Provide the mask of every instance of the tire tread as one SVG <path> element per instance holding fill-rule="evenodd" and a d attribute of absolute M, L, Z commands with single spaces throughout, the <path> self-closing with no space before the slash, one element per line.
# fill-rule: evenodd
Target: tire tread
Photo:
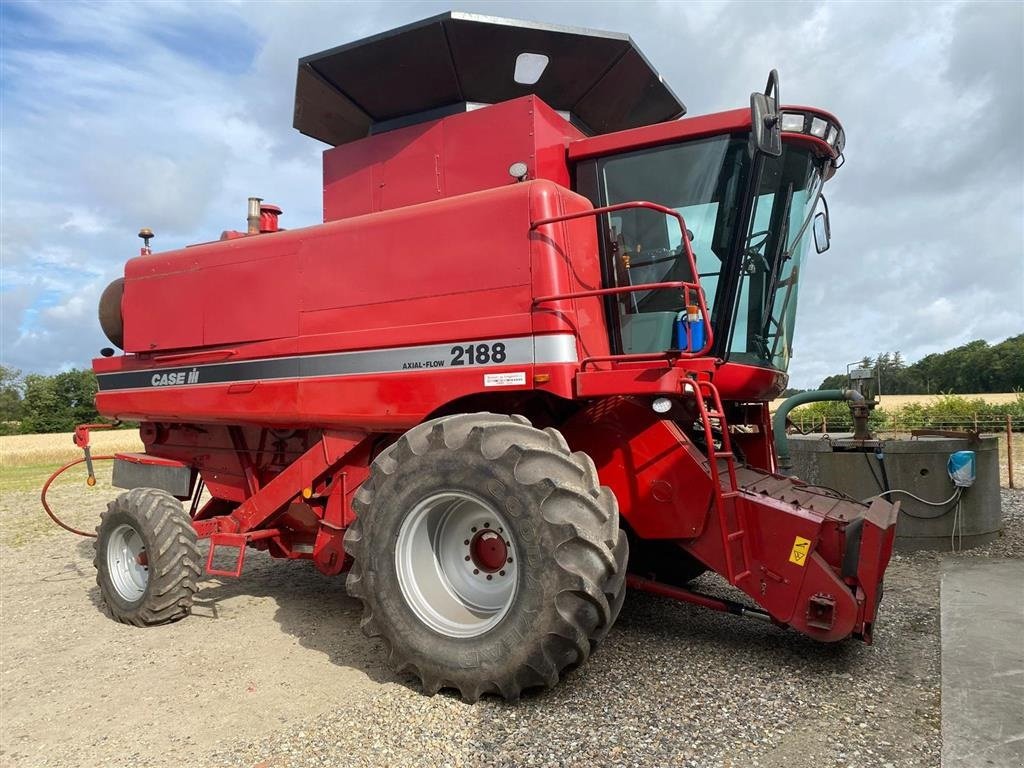
<path fill-rule="evenodd" d="M 345 550 L 354 559 L 346 584 L 349 595 L 363 602 L 362 630 L 367 636 L 384 640 L 390 666 L 396 670 L 405 669 L 420 678 L 424 692 L 431 696 L 443 687 L 457 688 L 465 701 L 475 701 L 484 693 L 493 692 L 512 702 L 526 688 L 555 686 L 564 671 L 582 664 L 607 634 L 621 608 L 626 589 L 625 576 L 629 544 L 619 526 L 617 502 L 609 489 L 600 486 L 594 462 L 583 452 L 572 452 L 561 433 L 554 429 L 537 430 L 525 417 L 478 413 L 444 417 L 416 426 L 378 456 L 372 466 L 370 474 L 353 499 L 357 517 L 345 534 Z M 489 460 L 513 464 L 512 476 L 525 485 L 545 484 L 550 487 L 538 511 L 545 524 L 559 535 L 552 559 L 558 569 L 557 630 L 543 637 L 525 665 L 511 669 L 493 679 L 454 680 L 438 679 L 401 657 L 375 615 L 363 572 L 368 555 L 363 525 L 372 525 L 374 490 L 378 482 L 397 472 L 406 458 L 442 449 L 476 451 Z"/>

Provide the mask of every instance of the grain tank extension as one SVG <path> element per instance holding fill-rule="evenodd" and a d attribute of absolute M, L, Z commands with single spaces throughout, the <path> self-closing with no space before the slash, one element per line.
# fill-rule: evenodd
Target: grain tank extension
<path fill-rule="evenodd" d="M 450 686 L 472 701 L 487 692 L 515 700 L 524 689 L 554 685 L 565 669 L 583 662 L 612 626 L 629 586 L 784 625 L 818 640 L 871 639 L 894 535 L 896 507 L 880 500 L 868 506 L 778 474 L 767 403 L 785 388 L 802 262 L 813 230 L 822 249 L 828 214 L 817 212 L 822 188 L 840 165 L 845 137 L 838 119 L 817 107 L 780 106 L 777 75 L 742 108 L 693 118 L 627 36 L 450 13 L 299 60 L 294 127 L 329 146 L 323 154 L 323 224 L 286 230 L 276 226 L 280 209 L 253 201 L 247 231 L 179 250 L 133 257 L 101 303 L 102 325 L 117 348 L 94 360 L 102 415 L 140 421 L 145 452 L 115 458 L 115 480 L 126 492 L 105 512 L 97 535 L 97 563 L 102 594 L 115 619 L 144 626 L 187 615 L 200 572 L 240 576 L 248 547 L 282 559 L 307 559 L 324 574 L 347 574 L 347 589 L 363 603 L 363 630 L 384 640 L 391 666 L 413 672 L 428 693 Z M 737 602 L 696 594 L 686 584 L 708 569 L 737 589 Z"/>

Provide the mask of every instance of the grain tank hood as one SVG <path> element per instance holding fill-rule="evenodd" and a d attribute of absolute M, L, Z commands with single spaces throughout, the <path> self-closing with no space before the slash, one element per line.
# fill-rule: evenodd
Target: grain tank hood
<path fill-rule="evenodd" d="M 298 64 L 294 127 L 304 134 L 336 146 L 386 131 L 534 93 L 554 109 L 568 113 L 576 124 L 588 133 L 606 133 L 674 119 L 686 113 L 683 105 L 627 35 L 451 12 L 302 58 Z"/>

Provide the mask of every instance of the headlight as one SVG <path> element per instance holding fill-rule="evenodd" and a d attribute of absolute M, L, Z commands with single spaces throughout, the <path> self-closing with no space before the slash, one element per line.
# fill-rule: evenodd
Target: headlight
<path fill-rule="evenodd" d="M 783 113 L 781 125 L 781 130 L 787 131 L 804 132 L 805 118 L 803 114 L 797 113 Z"/>
<path fill-rule="evenodd" d="M 661 414 L 667 413 L 672 407 L 672 401 L 664 397 L 658 397 L 652 403 L 652 408 L 656 413 Z"/>
<path fill-rule="evenodd" d="M 787 111 L 782 114 L 781 123 L 781 128 L 783 132 L 808 134 L 825 141 L 838 154 L 842 154 L 845 144 L 845 134 L 839 125 L 824 117 L 811 113 Z"/>

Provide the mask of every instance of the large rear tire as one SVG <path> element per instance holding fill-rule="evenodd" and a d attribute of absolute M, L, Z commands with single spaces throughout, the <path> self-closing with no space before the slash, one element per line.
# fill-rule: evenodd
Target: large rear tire
<path fill-rule="evenodd" d="M 416 426 L 378 456 L 355 498 L 357 519 L 345 534 L 345 548 L 355 561 L 347 579 L 348 592 L 363 603 L 362 631 L 385 642 L 390 667 L 416 675 L 429 695 L 443 688 L 456 688 L 468 702 L 490 692 L 514 701 L 525 688 L 554 686 L 563 670 L 583 663 L 616 619 L 624 597 L 628 543 L 619 527 L 617 505 L 611 491 L 600 486 L 593 463 L 584 453 L 571 453 L 562 435 L 553 429 L 537 430 L 524 417 L 480 413 L 444 417 Z"/>
<path fill-rule="evenodd" d="M 179 620 L 189 614 L 201 569 L 201 558 L 190 519 L 176 498 L 161 489 L 138 488 L 122 494 L 109 504 L 97 529 L 94 564 L 97 571 L 97 581 L 104 601 L 113 618 L 123 623 L 144 626 L 164 624 Z"/>

